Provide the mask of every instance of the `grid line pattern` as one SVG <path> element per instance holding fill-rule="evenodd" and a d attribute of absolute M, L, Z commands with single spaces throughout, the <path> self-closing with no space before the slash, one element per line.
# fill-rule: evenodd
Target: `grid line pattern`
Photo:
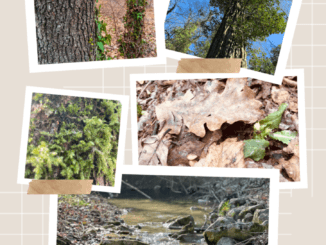
<path fill-rule="evenodd" d="M 321 76 L 326 65 L 324 57 L 326 57 L 326 42 L 319 34 L 323 29 L 326 34 L 326 18 L 321 22 L 322 13 L 326 8 L 326 0 L 303 0 L 292 46 L 290 52 L 287 69 L 305 68 L 306 109 L 308 161 L 308 190 L 280 190 L 279 244 L 309 244 L 309 236 L 302 237 L 303 230 L 290 227 L 291 220 L 296 220 L 301 214 L 295 207 L 297 203 L 310 202 L 320 196 L 323 190 L 318 183 L 318 175 L 321 179 L 322 172 L 321 167 L 326 146 L 323 139 L 326 138 L 326 128 L 322 127 L 320 121 L 326 114 L 326 101 L 324 97 L 326 86 L 325 80 Z M 6 200 L 0 204 L 0 244 L 35 245 L 48 245 L 49 196 L 27 195 L 27 186 L 15 184 L 0 192 L 1 200 Z M 64 86 L 52 84 L 46 86 L 68 89 L 81 90 L 86 91 L 129 95 L 129 75 L 137 73 L 168 73 L 175 72 L 177 64 L 175 60 L 168 58 L 166 66 L 151 66 L 108 68 L 95 71 L 100 74 L 87 85 L 66 82 Z M 129 112 L 128 120 L 126 145 L 125 164 L 131 164 L 131 124 Z M 12 171 L 8 172 L 8 178 L 16 180 L 18 169 L 12 168 Z M 317 230 L 313 235 L 321 238 L 323 232 Z M 320 217 L 316 210 L 315 216 L 312 209 L 310 216 Z M 309 55 L 302 55 L 306 48 Z M 311 33 L 303 32 L 302 26 Z M 20 205 L 13 205 L 18 199 Z M 71 71 L 76 74 L 83 71 Z M 61 79 L 65 77 L 64 72 Z M 310 34 L 311 38 L 306 39 Z"/>

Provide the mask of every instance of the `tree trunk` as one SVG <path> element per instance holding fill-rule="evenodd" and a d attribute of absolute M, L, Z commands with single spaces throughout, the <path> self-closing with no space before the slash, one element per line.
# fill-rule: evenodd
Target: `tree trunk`
<path fill-rule="evenodd" d="M 243 67 L 247 67 L 245 45 L 234 42 L 234 24 L 237 19 L 240 18 L 243 13 L 241 9 L 241 5 L 239 1 L 233 1 L 229 7 L 225 12 L 224 16 L 220 25 L 213 39 L 208 52 L 206 58 L 243 58 L 241 66 Z"/>
<path fill-rule="evenodd" d="M 94 61 L 96 57 L 96 45 L 91 45 L 91 40 L 95 41 L 96 35 L 95 10 L 95 0 L 35 0 L 36 31 L 37 39 L 38 64 L 45 64 L 75 62 Z"/>
<path fill-rule="evenodd" d="M 227 53 L 227 57 L 230 58 L 240 58 L 242 59 L 241 63 L 241 67 L 243 68 L 247 68 L 247 53 L 245 45 L 238 44 L 232 43 L 231 42 L 230 47 Z"/>

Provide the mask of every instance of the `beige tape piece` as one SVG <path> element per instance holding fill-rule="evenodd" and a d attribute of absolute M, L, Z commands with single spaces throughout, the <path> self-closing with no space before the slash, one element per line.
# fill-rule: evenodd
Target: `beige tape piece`
<path fill-rule="evenodd" d="M 33 180 L 29 183 L 29 187 L 27 193 L 28 194 L 90 194 L 91 192 L 93 180 Z"/>
<path fill-rule="evenodd" d="M 240 73 L 241 59 L 230 59 L 220 58 L 222 59 L 214 58 L 203 59 L 199 58 L 183 58 L 178 62 L 177 73 Z"/>

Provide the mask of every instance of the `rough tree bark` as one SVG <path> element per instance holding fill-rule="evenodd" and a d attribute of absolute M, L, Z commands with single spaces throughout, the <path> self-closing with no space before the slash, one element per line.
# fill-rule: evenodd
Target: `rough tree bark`
<path fill-rule="evenodd" d="M 234 35 L 235 29 L 234 24 L 237 19 L 242 17 L 243 14 L 241 6 L 240 1 L 233 1 L 225 12 L 221 23 L 213 39 L 208 52 L 205 58 L 242 58 L 242 62 L 241 67 L 247 67 L 246 56 L 246 50 L 244 45 L 234 42 Z"/>
<path fill-rule="evenodd" d="M 94 40 L 96 36 L 95 9 L 95 0 L 35 0 L 36 31 L 37 39 L 38 64 L 45 64 L 93 61 L 96 57 L 96 52 L 95 45 L 91 45 L 90 40 Z"/>

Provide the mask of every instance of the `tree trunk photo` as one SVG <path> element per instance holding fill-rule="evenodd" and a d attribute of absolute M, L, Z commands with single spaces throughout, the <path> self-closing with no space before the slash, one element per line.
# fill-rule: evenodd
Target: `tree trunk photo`
<path fill-rule="evenodd" d="M 242 68 L 247 68 L 247 59 L 246 61 L 247 55 L 246 48 L 243 42 L 239 42 L 239 40 L 235 41 L 235 23 L 237 19 L 244 18 L 244 12 L 240 2 L 234 1 L 228 9 L 225 14 L 223 18 L 220 26 L 219 26 L 211 44 L 208 52 L 206 58 L 242 58 L 241 65 Z"/>
<path fill-rule="evenodd" d="M 37 41 L 38 63 L 41 64 L 51 64 L 60 63 L 79 62 L 92 61 L 96 60 L 96 47 L 93 42 L 96 37 L 95 8 L 95 0 L 72 0 L 68 1 L 56 0 L 52 1 L 46 0 L 35 0 L 35 7 L 36 29 Z"/>
<path fill-rule="evenodd" d="M 290 9 L 292 5 L 292 1 L 288 0 L 211 0 L 192 0 L 191 3 L 183 0 L 171 0 L 167 13 L 165 24 L 165 37 L 166 49 L 191 55 L 202 58 L 219 59 L 241 59 L 241 67 L 269 74 L 274 74 L 277 66 L 277 62 L 287 23 Z"/>

